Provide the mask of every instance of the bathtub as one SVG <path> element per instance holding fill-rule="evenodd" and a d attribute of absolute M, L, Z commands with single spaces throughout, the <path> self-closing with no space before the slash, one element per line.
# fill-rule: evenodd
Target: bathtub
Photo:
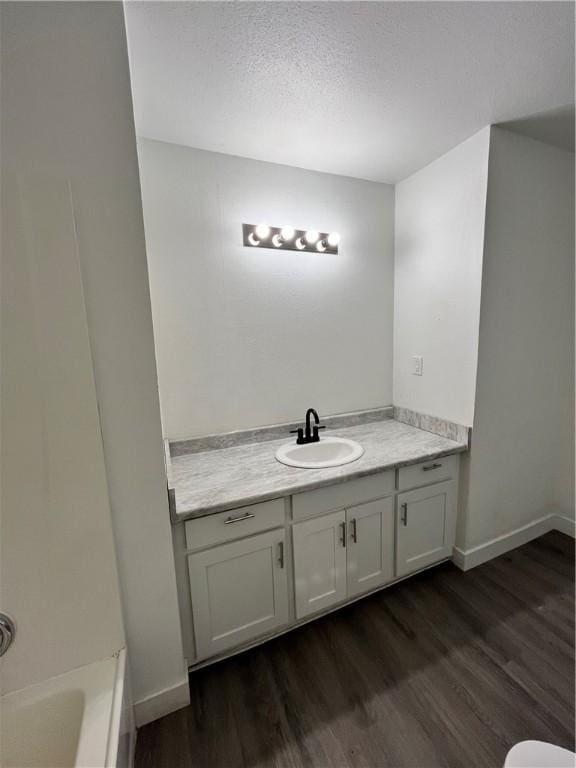
<path fill-rule="evenodd" d="M 130 716 L 126 717 L 126 658 L 124 649 L 117 655 L 68 672 L 40 683 L 3 696 L 0 702 L 0 763 L 3 768 L 124 768 L 130 764 L 134 728 Z"/>

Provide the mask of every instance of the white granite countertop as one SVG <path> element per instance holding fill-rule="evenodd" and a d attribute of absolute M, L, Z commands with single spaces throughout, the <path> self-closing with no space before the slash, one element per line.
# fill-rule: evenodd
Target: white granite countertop
<path fill-rule="evenodd" d="M 336 429 L 327 433 L 356 440 L 364 447 L 364 455 L 356 461 L 339 467 L 319 469 L 304 469 L 285 466 L 274 458 L 279 446 L 291 441 L 289 434 L 284 439 L 178 456 L 171 459 L 171 472 L 170 485 L 175 491 L 175 508 L 172 512 L 174 522 L 210 514 L 302 491 L 329 485 L 426 460 L 432 459 L 467 450 L 467 445 L 408 425 L 392 419 L 387 419 L 356 426 Z"/>

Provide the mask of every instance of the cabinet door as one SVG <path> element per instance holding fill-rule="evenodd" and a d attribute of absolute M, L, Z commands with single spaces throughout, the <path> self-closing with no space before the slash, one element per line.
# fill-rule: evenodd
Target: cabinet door
<path fill-rule="evenodd" d="M 281 529 L 223 545 L 189 556 L 188 560 L 196 643 L 199 658 L 205 658 L 226 650 L 272 630 L 286 623 L 288 619 L 288 597 L 285 561 L 285 530 Z"/>
<path fill-rule="evenodd" d="M 399 494 L 397 498 L 397 510 L 396 533 L 397 537 L 396 556 L 396 575 L 402 576 L 427 566 L 452 555 L 455 536 L 456 510 L 455 482 L 448 481 L 424 488 Z"/>
<path fill-rule="evenodd" d="M 346 598 L 346 516 L 343 510 L 322 517 L 295 524 L 293 530 L 296 606 L 297 617 L 301 618 L 326 608 Z"/>
<path fill-rule="evenodd" d="M 361 505 L 346 511 L 348 540 L 347 565 L 347 580 L 348 596 L 350 597 L 375 588 L 393 579 L 394 575 L 394 498 L 390 497 Z"/>

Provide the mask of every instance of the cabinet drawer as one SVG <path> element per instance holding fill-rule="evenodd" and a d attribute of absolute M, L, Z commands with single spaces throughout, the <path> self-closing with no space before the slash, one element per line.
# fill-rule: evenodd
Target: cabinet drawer
<path fill-rule="evenodd" d="M 394 471 L 390 470 L 369 476 L 293 495 L 292 500 L 293 520 L 299 520 L 319 514 L 356 505 L 392 494 L 394 490 Z"/>
<path fill-rule="evenodd" d="M 427 485 L 448 479 L 453 479 L 457 477 L 459 457 L 455 455 L 445 457 L 431 460 L 398 469 L 398 480 L 397 487 L 400 491 L 408 489 Z"/>
<path fill-rule="evenodd" d="M 285 522 L 285 512 L 284 499 L 280 498 L 211 515 L 185 522 L 186 544 L 188 550 L 194 550 L 229 541 L 277 527 L 284 526 Z"/>

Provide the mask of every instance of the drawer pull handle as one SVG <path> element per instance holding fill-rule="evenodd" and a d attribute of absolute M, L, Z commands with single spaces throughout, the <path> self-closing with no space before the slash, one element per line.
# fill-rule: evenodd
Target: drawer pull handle
<path fill-rule="evenodd" d="M 247 520 L 255 517 L 255 515 L 251 513 L 246 513 L 246 514 L 236 517 L 229 517 L 225 522 L 225 524 L 230 524 L 239 522 Z"/>
<path fill-rule="evenodd" d="M 278 547 L 279 547 L 279 551 L 278 562 L 280 569 L 284 569 L 284 542 L 279 542 Z"/>
<path fill-rule="evenodd" d="M 442 463 L 433 463 L 435 464 L 425 466 L 422 468 L 424 472 L 434 470 L 442 467 Z"/>
<path fill-rule="evenodd" d="M 342 522 L 341 525 L 342 526 L 341 543 L 344 548 L 346 547 L 346 522 Z"/>
<path fill-rule="evenodd" d="M 357 528 L 357 521 L 358 520 L 354 519 L 350 522 L 352 522 L 352 539 L 353 543 L 357 543 L 358 541 Z"/>
<path fill-rule="evenodd" d="M 401 506 L 402 513 L 401 516 L 401 521 L 404 526 L 407 526 L 408 504 L 406 503 L 402 503 Z"/>

